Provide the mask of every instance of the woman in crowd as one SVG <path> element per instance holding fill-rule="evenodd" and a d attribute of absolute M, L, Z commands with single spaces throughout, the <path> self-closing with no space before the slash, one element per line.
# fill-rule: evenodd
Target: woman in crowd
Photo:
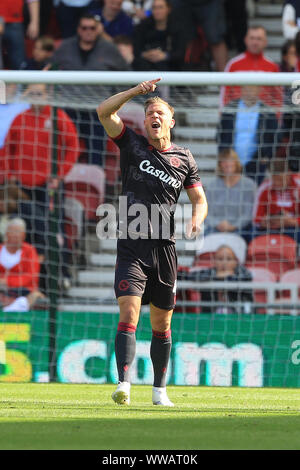
<path fill-rule="evenodd" d="M 198 282 L 220 281 L 229 282 L 239 281 L 242 282 L 252 282 L 252 274 L 243 266 L 241 261 L 237 256 L 232 247 L 226 245 L 222 245 L 217 250 L 214 257 L 214 263 L 213 267 L 189 273 L 180 273 L 180 278 L 186 280 L 192 280 Z M 205 290 L 201 291 L 201 303 L 207 303 L 214 302 L 221 303 L 221 305 L 203 306 L 202 313 L 240 313 L 238 312 L 250 313 L 250 305 L 253 301 L 253 295 L 251 290 L 240 289 L 232 288 L 232 290 L 220 289 Z M 232 306 L 227 303 L 243 302 L 245 306 Z"/>
<path fill-rule="evenodd" d="M 279 65 L 281 73 L 282 72 L 295 72 L 295 70 L 297 62 L 297 57 L 295 41 L 293 40 L 287 40 L 283 45 L 281 49 L 281 62 Z"/>
<path fill-rule="evenodd" d="M 205 222 L 205 234 L 217 232 L 234 232 L 244 237 L 248 241 L 251 239 L 252 225 L 251 226 L 253 207 L 255 198 L 256 186 L 255 182 L 251 179 L 242 175 L 242 166 L 236 152 L 232 149 L 228 148 L 219 153 L 216 176 L 206 188 L 206 194 L 209 207 L 209 212 Z"/>
<path fill-rule="evenodd" d="M 153 70 L 163 71 L 174 70 L 180 70 L 183 64 L 186 44 L 184 31 L 181 22 L 176 19 L 172 12 L 171 2 L 168 0 L 153 0 L 152 15 L 148 18 L 144 19 L 140 24 L 136 26 L 134 37 L 134 53 L 135 59 L 133 65 L 133 69 L 146 71 Z"/>

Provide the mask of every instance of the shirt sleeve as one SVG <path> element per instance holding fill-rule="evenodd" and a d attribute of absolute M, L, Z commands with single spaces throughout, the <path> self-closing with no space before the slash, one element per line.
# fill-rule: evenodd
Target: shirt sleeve
<path fill-rule="evenodd" d="M 289 23 L 296 23 L 296 12 L 294 6 L 288 3 L 284 6 L 282 14 L 282 25 L 283 35 L 285 39 L 294 39 L 298 31 L 298 27 L 297 24 L 293 25 Z"/>
<path fill-rule="evenodd" d="M 120 149 L 121 149 L 125 148 L 128 144 L 130 139 L 130 133 L 128 128 L 123 122 L 123 127 L 121 133 L 117 136 L 113 138 L 111 136 L 111 138 Z"/>
<path fill-rule="evenodd" d="M 189 171 L 184 182 L 184 188 L 187 189 L 194 188 L 192 187 L 202 186 L 202 184 L 200 178 L 198 174 L 198 168 L 193 156 L 189 151 Z"/>

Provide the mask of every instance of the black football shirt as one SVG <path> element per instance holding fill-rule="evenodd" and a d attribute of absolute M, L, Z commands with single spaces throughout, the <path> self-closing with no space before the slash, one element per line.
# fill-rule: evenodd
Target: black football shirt
<path fill-rule="evenodd" d="M 139 234 L 140 238 L 162 239 L 174 242 L 174 214 L 177 202 L 182 188 L 187 189 L 198 186 L 202 186 L 196 163 L 189 149 L 172 144 L 170 148 L 163 151 L 158 150 L 149 144 L 148 140 L 143 136 L 137 134 L 132 130 L 124 125 L 123 129 L 120 135 L 113 139 L 120 149 L 120 161 L 122 188 L 122 196 L 126 196 L 127 212 L 127 220 L 124 220 L 124 212 L 119 214 L 119 227 L 121 234 L 120 238 L 134 238 L 133 234 Z M 138 216 L 140 212 L 130 213 L 130 207 L 136 204 L 147 208 L 147 227 L 142 222 L 139 227 L 131 228 L 131 222 Z M 137 209 L 138 205 L 133 207 Z"/>

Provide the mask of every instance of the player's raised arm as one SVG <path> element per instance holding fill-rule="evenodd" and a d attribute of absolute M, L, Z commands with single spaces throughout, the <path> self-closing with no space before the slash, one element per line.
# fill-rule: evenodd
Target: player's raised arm
<path fill-rule="evenodd" d="M 100 104 L 97 109 L 97 113 L 100 121 L 108 135 L 113 138 L 118 136 L 122 131 L 123 127 L 123 123 L 121 119 L 117 113 L 120 108 L 128 101 L 136 96 L 140 95 L 144 95 L 155 91 L 156 87 L 156 83 L 162 79 L 158 78 L 153 80 L 142 82 L 134 87 L 112 96 L 107 99 Z"/>

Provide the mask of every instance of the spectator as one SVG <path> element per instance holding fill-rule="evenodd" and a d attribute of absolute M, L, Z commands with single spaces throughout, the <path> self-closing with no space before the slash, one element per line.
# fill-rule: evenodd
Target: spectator
<path fill-rule="evenodd" d="M 54 53 L 52 61 L 62 70 L 93 70 L 97 71 L 104 70 L 127 70 L 128 66 L 115 45 L 111 42 L 104 39 L 103 34 L 104 29 L 102 24 L 99 24 L 95 18 L 91 14 L 86 14 L 81 17 L 77 30 L 77 35 L 71 38 L 64 40 L 58 49 Z"/>
<path fill-rule="evenodd" d="M 242 175 L 242 168 L 237 153 L 233 150 L 229 148 L 224 150 L 219 154 L 216 177 L 207 185 L 206 190 L 207 199 L 210 210 L 205 221 L 205 235 L 214 232 L 234 232 L 244 237 L 247 241 L 251 231 L 253 207 L 255 196 L 256 186 L 253 180 L 247 177 Z"/>
<path fill-rule="evenodd" d="M 287 0 L 283 8 L 282 19 L 282 25 L 283 35 L 285 39 L 294 39 L 296 35 L 299 30 L 300 22 L 300 0 Z"/>
<path fill-rule="evenodd" d="M 295 41 L 293 40 L 287 40 L 283 45 L 281 49 L 281 62 L 279 66 L 279 72 L 295 72 L 297 64 L 297 57 Z M 285 86 L 283 89 L 284 98 L 283 100 L 284 104 L 290 105 L 292 102 L 292 94 L 294 90 L 291 86 Z"/>
<path fill-rule="evenodd" d="M 300 150 L 299 146 L 300 138 L 300 127 L 299 98 L 299 91 L 291 87 L 284 87 L 284 96 L 285 102 L 288 106 L 283 113 L 281 120 L 281 125 L 276 138 L 277 149 L 276 150 L 276 157 L 288 160 L 290 170 L 296 172 L 300 172 Z M 285 51 L 290 50 L 285 55 L 286 58 L 285 63 L 290 65 L 284 65 L 288 69 L 282 71 L 290 71 L 295 62 L 296 62 L 295 72 L 299 72 L 300 68 L 299 67 L 300 63 L 299 59 L 300 55 L 300 32 L 298 32 L 294 41 L 287 41 L 283 47 L 283 56 Z M 296 60 L 293 53 L 293 44 L 295 45 L 296 53 Z"/>
<path fill-rule="evenodd" d="M 26 228 L 25 222 L 21 218 L 16 218 L 9 221 L 6 229 L 4 243 L 0 245 L 0 284 L 4 287 L 18 289 L 21 294 L 25 292 L 29 293 L 29 292 L 38 288 L 40 266 L 36 249 L 31 245 L 25 242 Z"/>
<path fill-rule="evenodd" d="M 89 11 L 92 15 L 99 16 L 99 18 L 104 27 L 104 30 L 106 34 L 106 39 L 113 40 L 114 37 L 120 35 L 132 36 L 133 32 L 133 23 L 132 18 L 125 13 L 122 9 L 123 0 L 104 0 L 103 7 L 99 7 L 98 4 L 99 2 L 96 0 L 90 5 Z"/>
<path fill-rule="evenodd" d="M 227 28 L 226 35 L 226 40 L 227 46 L 231 49 L 236 48 L 239 53 L 243 52 L 245 48 L 244 38 L 247 32 L 248 16 L 247 11 L 246 0 L 225 0 L 224 4 L 226 19 Z"/>
<path fill-rule="evenodd" d="M 3 312 L 28 312 L 36 303 L 40 299 L 44 299 L 45 297 L 39 290 L 35 290 L 26 295 L 19 296 L 18 292 L 13 289 L 7 289 L 0 285 L 0 310 Z"/>
<path fill-rule="evenodd" d="M 227 64 L 224 71 L 229 72 L 257 71 L 274 72 L 278 72 L 280 67 L 264 55 L 264 50 L 267 44 L 267 37 L 265 28 L 262 26 L 252 26 L 248 28 L 245 39 L 246 51 L 230 60 Z M 282 94 L 281 87 L 261 87 L 260 98 L 265 104 L 280 107 L 282 103 Z M 241 87 L 237 86 L 226 86 L 221 88 L 221 108 L 233 100 L 239 99 L 241 95 Z"/>
<path fill-rule="evenodd" d="M 117 47 L 122 56 L 130 68 L 132 67 L 132 64 L 134 60 L 134 56 L 133 43 L 132 39 L 128 36 L 121 35 L 115 37 L 113 42 Z"/>
<path fill-rule="evenodd" d="M 44 215 L 44 220 L 48 221 L 50 199 L 49 198 L 49 189 L 58 189 L 60 220 L 60 232 L 64 236 L 63 191 L 62 184 L 64 176 L 69 172 L 79 155 L 79 143 L 76 129 L 72 121 L 63 110 L 58 109 L 56 122 L 57 130 L 57 153 L 58 169 L 56 178 L 51 176 L 52 172 L 51 164 L 52 158 L 53 139 L 52 107 L 47 104 L 48 100 L 47 87 L 42 84 L 29 85 L 25 95 L 34 103 L 31 108 L 17 116 L 13 122 L 8 133 L 5 144 L 5 160 L 8 178 L 18 183 L 24 192 L 33 201 L 35 205 Z M 63 262 L 62 267 L 63 278 L 67 280 L 70 276 L 68 269 L 69 258 L 65 236 L 62 251 Z M 46 224 L 46 233 L 50 232 Z"/>
<path fill-rule="evenodd" d="M 146 71 L 153 70 L 181 70 L 183 65 L 185 50 L 184 34 L 182 26 L 172 14 L 171 9 L 171 5 L 169 0 L 153 0 L 152 15 L 148 18 L 142 21 L 136 28 L 134 38 L 134 53 L 135 59 L 133 65 L 134 69 Z"/>
<path fill-rule="evenodd" d="M 300 222 L 300 175 L 291 173 L 288 168 L 288 162 L 285 160 L 274 159 L 271 164 L 271 178 L 267 180 L 259 187 L 256 197 L 254 209 L 254 222 L 257 227 L 257 235 L 269 233 L 278 233 L 288 235 L 294 238 L 299 245 L 300 241 L 300 232 L 299 228 Z"/>
<path fill-rule="evenodd" d="M 55 11 L 61 34 L 62 39 L 66 39 L 75 35 L 76 33 L 80 17 L 87 11 L 89 7 L 92 2 L 91 0 L 54 0 Z"/>
<path fill-rule="evenodd" d="M 48 36 L 42 36 L 36 40 L 34 46 L 32 54 L 32 58 L 26 60 L 22 63 L 20 68 L 23 70 L 42 70 L 48 67 L 55 48 L 55 44 L 53 39 Z"/>
<path fill-rule="evenodd" d="M 147 17 L 151 15 L 151 9 L 153 1 L 154 0 L 124 0 L 122 5 L 122 9 L 126 12 L 125 13 L 132 17 L 134 25 L 139 23 Z"/>
<path fill-rule="evenodd" d="M 181 279 L 202 282 L 206 282 L 213 281 L 218 282 L 222 281 L 227 282 L 252 282 L 252 274 L 243 266 L 232 248 L 226 245 L 222 245 L 216 250 L 214 257 L 214 267 L 195 271 L 188 273 L 179 273 Z M 244 313 L 250 313 L 250 306 L 246 304 L 253 302 L 253 295 L 251 290 L 240 289 L 232 288 L 232 290 L 220 290 L 214 289 L 201 291 L 201 302 L 222 302 L 223 306 L 207 306 L 203 307 L 204 313 L 213 313 L 213 312 L 226 314 L 231 313 L 238 313 L 242 311 L 242 307 L 226 306 L 230 302 L 244 302 Z"/>
<path fill-rule="evenodd" d="M 55 52 L 51 61 L 59 68 L 63 70 L 93 70 L 97 71 L 104 70 L 129 70 L 130 68 L 116 46 L 111 41 L 107 41 L 103 36 L 103 25 L 96 20 L 91 14 L 86 14 L 81 17 L 77 31 L 77 36 L 65 40 Z M 90 164 L 102 165 L 102 161 L 105 139 L 103 127 L 99 124 L 99 120 L 95 111 L 85 110 L 81 108 L 80 110 L 68 109 L 66 111 L 76 124 L 78 130 L 79 136 L 83 141 L 87 150 L 87 159 Z M 82 107 L 82 98 L 85 88 L 81 86 L 75 87 L 75 85 L 72 89 L 74 99 L 80 96 L 80 103 Z M 100 89 L 98 94 L 103 93 L 103 89 Z"/>
<path fill-rule="evenodd" d="M 28 87 L 26 95 L 33 103 L 30 109 L 18 115 L 13 121 L 6 138 L 5 149 L 9 177 L 19 182 L 31 199 L 41 206 L 42 210 L 48 207 L 46 186 L 49 182 L 53 185 L 58 185 L 57 180 L 51 179 L 52 121 L 52 113 L 51 106 L 47 104 L 48 96 L 46 85 L 42 84 L 33 84 Z M 63 110 L 57 109 L 57 118 L 58 140 L 57 146 L 58 154 L 58 179 L 62 180 L 77 160 L 79 144 L 76 129 L 73 123 Z"/>
<path fill-rule="evenodd" d="M 11 182 L 8 182 L 0 188 L 0 216 L 5 218 L 10 217 L 21 217 L 26 224 L 27 229 L 26 232 L 26 237 L 25 241 L 35 246 L 39 256 L 39 262 L 43 263 L 45 259 L 45 251 L 47 244 L 46 238 L 45 219 L 44 221 L 45 216 L 43 211 L 34 203 L 36 202 L 30 200 L 28 195 L 15 183 Z"/>
<path fill-rule="evenodd" d="M 0 17 L 4 18 L 5 26 L 4 25 L 3 43 L 6 49 L 10 68 L 18 70 L 25 59 L 25 50 L 23 24 L 24 19 L 23 16 L 23 0 L 14 1 L 8 0 L 1 0 L 0 5 Z M 26 33 L 30 39 L 37 39 L 39 32 L 39 0 L 27 0 L 29 12 L 29 22 Z"/>
<path fill-rule="evenodd" d="M 217 71 L 223 71 L 226 64 L 228 53 L 226 44 L 224 39 L 226 30 L 225 15 L 223 4 L 223 0 L 182 0 L 178 5 L 182 11 L 181 16 L 181 21 L 186 17 L 186 31 L 190 33 L 190 39 L 196 35 L 196 30 L 199 25 L 203 29 L 205 37 L 210 47 Z"/>
<path fill-rule="evenodd" d="M 266 106 L 259 98 L 260 94 L 260 87 L 256 86 L 244 86 L 241 90 L 241 98 L 232 101 L 223 111 L 220 121 L 217 137 L 219 147 L 219 151 L 225 148 L 233 148 L 237 153 L 244 169 L 245 174 L 255 180 L 258 184 L 262 181 L 267 165 L 268 161 L 272 158 L 276 131 L 278 127 L 278 122 L 276 116 L 271 107 Z"/>
<path fill-rule="evenodd" d="M 293 40 L 287 40 L 283 45 L 281 49 L 281 62 L 279 66 L 279 71 L 282 72 L 295 72 L 295 70 L 297 62 L 297 57 L 295 41 Z"/>

